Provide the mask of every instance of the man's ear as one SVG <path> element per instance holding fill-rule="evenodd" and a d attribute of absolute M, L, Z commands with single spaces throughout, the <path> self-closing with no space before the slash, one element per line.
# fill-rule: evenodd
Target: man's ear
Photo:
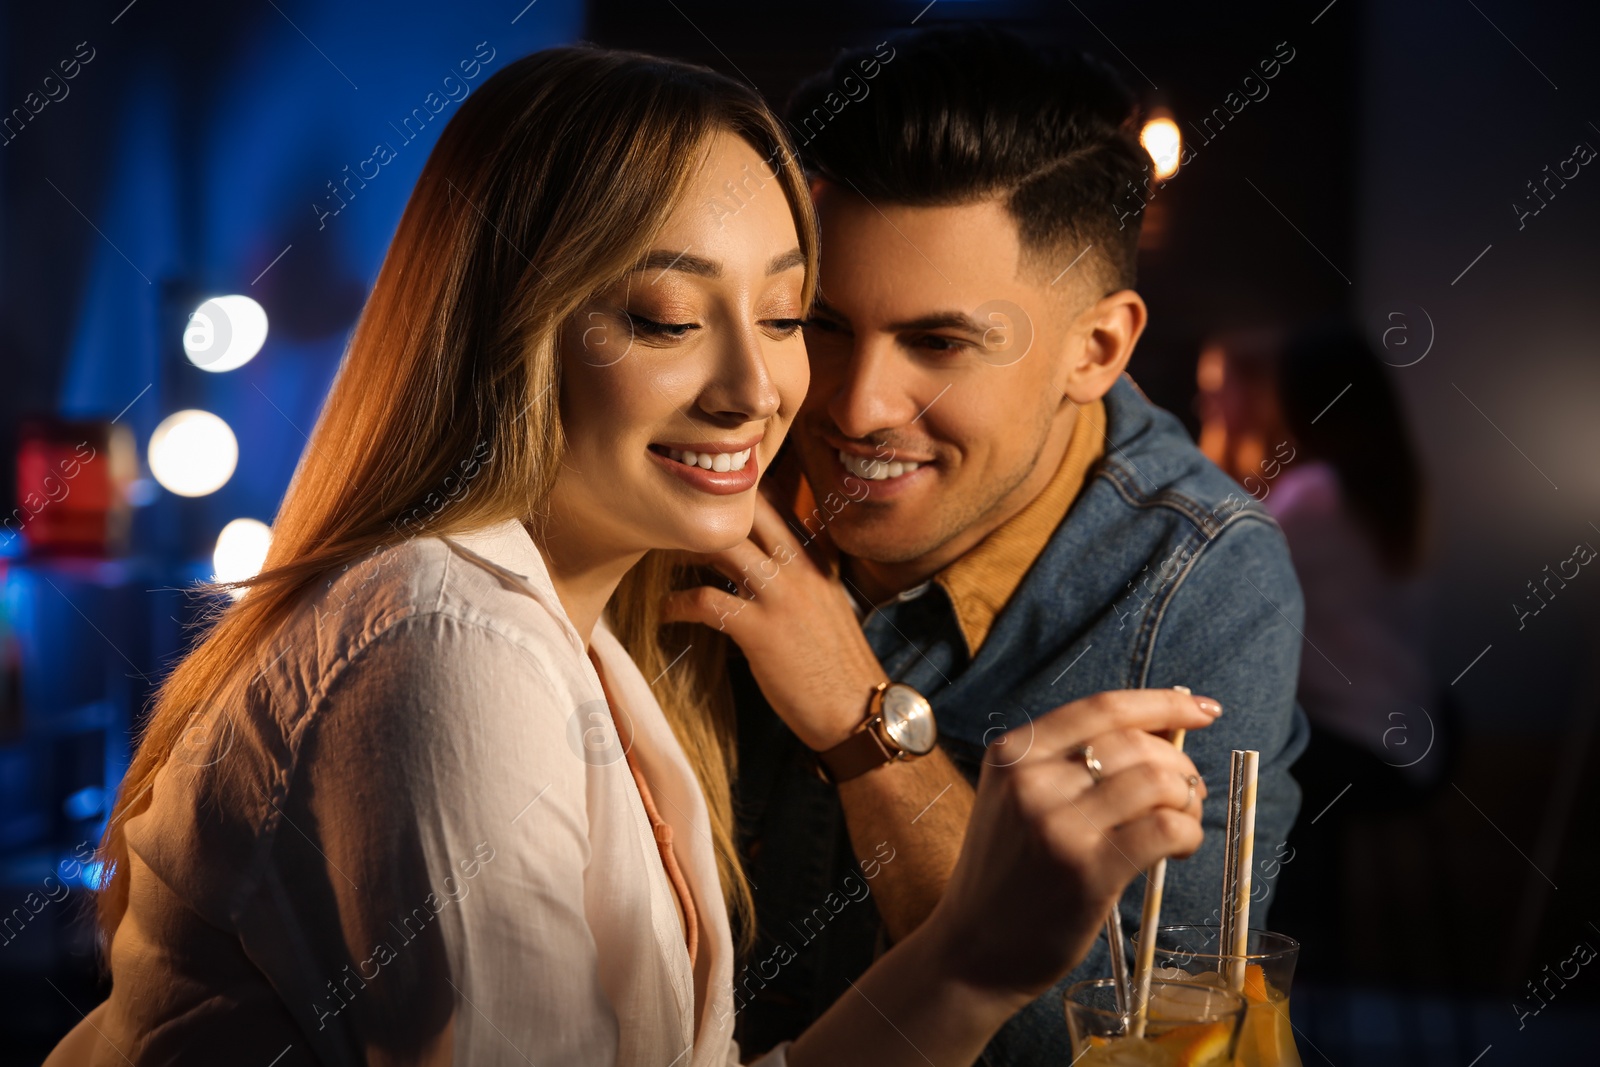
<path fill-rule="evenodd" d="M 1064 396 L 1078 404 L 1090 403 L 1104 396 L 1123 372 L 1148 321 L 1148 310 L 1140 295 L 1132 289 L 1122 289 L 1101 298 L 1081 313 L 1068 339 L 1074 350 L 1070 354 L 1061 385 Z"/>

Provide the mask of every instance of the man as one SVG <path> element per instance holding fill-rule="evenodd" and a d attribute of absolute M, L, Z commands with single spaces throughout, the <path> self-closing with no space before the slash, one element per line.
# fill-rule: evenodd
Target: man
<path fill-rule="evenodd" d="M 755 890 L 760 942 L 736 980 L 742 1047 L 755 1053 L 799 1032 L 865 969 L 877 951 L 910 931 L 935 907 L 959 851 L 982 762 L 1015 759 L 1037 714 L 1081 699 L 1133 708 L 1147 690 L 1184 685 L 1225 710 L 1187 746 L 1214 799 L 1224 796 L 1231 748 L 1261 751 L 1254 925 L 1259 925 L 1299 796 L 1287 769 L 1305 745 L 1306 724 L 1294 705 L 1302 601 L 1281 534 L 1270 518 L 1197 451 L 1175 418 L 1151 405 L 1123 373 L 1148 315 L 1133 285 L 1139 219 L 1126 208 L 1150 165 L 1130 125 L 1131 99 L 1113 75 L 1083 57 L 1047 54 L 998 31 L 932 30 L 848 55 L 796 92 L 789 121 L 814 183 L 824 251 L 819 301 L 806 331 L 813 376 L 791 449 L 805 477 L 793 515 L 764 510 L 748 543 L 713 561 L 736 585 L 732 593 L 705 587 L 679 595 L 669 615 L 723 629 L 743 650 L 731 667 L 739 729 L 738 795 L 745 863 Z M 1207 843 L 1195 857 L 1169 866 L 1163 921 L 1216 923 L 1222 887 L 1223 804 L 1206 807 Z M 1020 1012 L 991 1044 L 985 1060 L 998 1065 L 1066 1061 L 1070 1054 L 1058 989 Z M 1130 731 L 1116 750 L 1083 754 L 1084 773 L 1099 780 L 1160 739 Z M 1136 930 L 1144 883 L 1137 879 L 1121 904 L 1125 924 Z M 1104 941 L 1071 979 L 1109 974 Z"/>

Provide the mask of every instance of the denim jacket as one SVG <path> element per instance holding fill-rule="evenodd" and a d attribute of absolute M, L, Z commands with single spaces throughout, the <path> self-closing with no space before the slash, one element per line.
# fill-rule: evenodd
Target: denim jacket
<path fill-rule="evenodd" d="M 943 749 L 974 783 L 988 742 L 1062 704 L 1105 690 L 1183 685 L 1220 701 L 1225 712 L 1213 725 L 1190 734 L 1185 747 L 1209 787 L 1204 845 L 1194 857 L 1168 864 L 1162 923 L 1216 923 L 1222 898 L 1225 796 L 1232 748 L 1260 751 L 1252 926 L 1264 926 L 1270 895 L 1300 799 L 1288 769 L 1306 745 L 1309 726 L 1294 701 L 1304 606 L 1284 538 L 1264 509 L 1200 454 L 1175 416 L 1152 405 L 1125 376 L 1106 395 L 1107 447 L 1072 506 L 972 657 L 949 599 L 936 581 L 872 611 L 862 625 L 888 676 L 917 688 L 933 703 Z M 756 1052 L 795 1035 L 840 996 L 883 948 L 883 933 L 871 895 L 871 877 L 895 856 L 888 844 L 858 863 L 835 788 L 817 778 L 811 755 L 767 706 L 742 659 L 730 665 L 738 717 L 740 842 L 756 898 L 760 943 L 734 981 L 741 1047 Z M 1071 1059 L 1061 997 L 1069 982 L 1110 975 L 1104 938 L 1069 978 L 1014 1017 L 991 1042 L 981 1063 L 1030 1065 Z M 1137 878 L 1120 903 L 1127 933 L 1137 930 L 1145 880 Z"/>

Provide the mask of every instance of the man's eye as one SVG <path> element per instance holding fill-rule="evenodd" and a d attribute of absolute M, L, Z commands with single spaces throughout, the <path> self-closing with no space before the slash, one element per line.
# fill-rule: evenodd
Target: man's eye
<path fill-rule="evenodd" d="M 650 319 L 631 312 L 623 312 L 634 332 L 642 336 L 679 338 L 684 337 L 690 330 L 699 329 L 699 325 L 691 322 L 681 323 L 665 323 Z"/>
<path fill-rule="evenodd" d="M 841 332 L 842 328 L 838 323 L 826 318 L 813 317 L 801 321 L 805 329 L 823 332 Z"/>
<path fill-rule="evenodd" d="M 969 346 L 969 342 L 959 339 L 936 335 L 920 335 L 908 339 L 907 344 L 911 347 L 936 352 L 955 352 Z"/>

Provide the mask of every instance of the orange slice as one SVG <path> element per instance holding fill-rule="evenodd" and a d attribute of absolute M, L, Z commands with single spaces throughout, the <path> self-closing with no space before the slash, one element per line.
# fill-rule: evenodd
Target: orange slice
<path fill-rule="evenodd" d="M 1255 964 L 1249 964 L 1246 968 L 1242 993 L 1250 1003 L 1266 1003 L 1269 999 L 1269 993 L 1262 966 Z"/>
<path fill-rule="evenodd" d="M 1231 1026 L 1226 1022 L 1217 1022 L 1177 1027 L 1153 1039 L 1156 1043 L 1169 1049 L 1174 1055 L 1174 1067 L 1206 1067 L 1223 1064 L 1227 1058 Z"/>

